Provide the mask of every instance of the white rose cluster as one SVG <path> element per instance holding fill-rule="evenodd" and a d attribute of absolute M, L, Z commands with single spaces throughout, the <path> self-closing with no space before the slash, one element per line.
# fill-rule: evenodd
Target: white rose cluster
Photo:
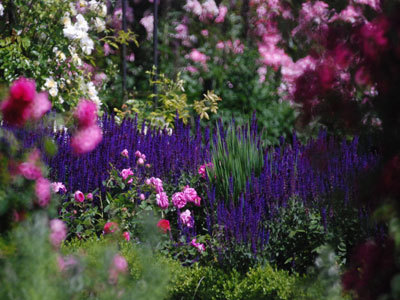
<path fill-rule="evenodd" d="M 63 20 L 64 26 L 63 32 L 64 36 L 72 40 L 79 40 L 82 50 L 85 54 L 90 55 L 94 48 L 94 43 L 92 39 L 88 35 L 89 26 L 87 22 L 84 17 L 79 13 L 76 17 L 76 23 L 72 25 L 72 23 L 68 16 L 64 16 Z"/>

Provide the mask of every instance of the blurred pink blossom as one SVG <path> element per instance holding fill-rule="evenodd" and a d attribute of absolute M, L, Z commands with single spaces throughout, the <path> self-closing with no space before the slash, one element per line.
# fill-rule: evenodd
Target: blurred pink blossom
<path fill-rule="evenodd" d="M 139 23 L 144 26 L 147 33 L 147 39 L 151 39 L 151 38 L 153 34 L 154 19 L 152 14 L 147 16 L 146 16 L 141 19 Z"/>
<path fill-rule="evenodd" d="M 219 12 L 217 18 L 215 19 L 215 23 L 223 23 L 226 15 L 228 11 L 227 7 L 223 5 L 220 5 L 219 10 Z"/>
<path fill-rule="evenodd" d="M 40 178 L 36 180 L 35 189 L 35 193 L 37 197 L 39 206 L 44 207 L 48 205 L 50 201 L 51 197 L 51 186 L 50 181 L 44 178 Z"/>
<path fill-rule="evenodd" d="M 57 193 L 61 191 L 61 192 L 65 193 L 67 190 L 64 184 L 60 182 L 54 182 L 52 183 L 51 184 L 51 188 L 54 193 Z"/>
<path fill-rule="evenodd" d="M 102 140 L 102 132 L 100 128 L 96 125 L 94 125 L 89 127 L 78 130 L 75 134 L 71 139 L 71 146 L 76 154 L 83 154 L 91 151 L 94 150 L 97 146 Z"/>
<path fill-rule="evenodd" d="M 90 127 L 96 124 L 97 118 L 97 108 L 96 104 L 92 101 L 84 99 L 81 99 L 76 108 L 75 113 L 74 111 L 74 116 L 78 122 L 78 126 L 81 127 Z"/>
<path fill-rule="evenodd" d="M 50 240 L 52 244 L 55 248 L 59 248 L 63 240 L 66 238 L 67 234 L 67 228 L 66 224 L 62 221 L 58 219 L 52 219 L 50 222 Z"/>

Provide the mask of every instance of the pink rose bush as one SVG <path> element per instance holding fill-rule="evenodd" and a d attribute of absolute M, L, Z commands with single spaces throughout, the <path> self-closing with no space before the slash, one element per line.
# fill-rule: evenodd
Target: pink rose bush
<path fill-rule="evenodd" d="M 113 233 L 119 229 L 118 224 L 114 222 L 107 222 L 104 226 L 103 230 L 103 234 L 106 234 Z"/>
<path fill-rule="evenodd" d="M 49 180 L 45 178 L 41 177 L 42 178 L 37 179 L 35 186 L 35 191 L 39 206 L 43 207 L 47 206 L 50 202 L 51 198 L 51 184 Z"/>

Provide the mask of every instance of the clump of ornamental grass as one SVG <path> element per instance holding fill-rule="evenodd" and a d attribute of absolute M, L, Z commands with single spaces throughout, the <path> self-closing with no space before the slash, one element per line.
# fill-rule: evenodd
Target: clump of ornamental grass
<path fill-rule="evenodd" d="M 232 123 L 226 131 L 218 126 L 211 145 L 212 161 L 213 167 L 208 169 L 208 176 L 211 182 L 215 184 L 216 188 L 216 192 L 219 197 L 227 201 L 230 198 L 236 201 L 240 195 L 246 189 L 246 184 L 250 183 L 252 175 L 259 176 L 264 164 L 263 152 L 264 152 L 259 136 L 257 136 L 253 126 L 247 126 L 237 129 Z"/>

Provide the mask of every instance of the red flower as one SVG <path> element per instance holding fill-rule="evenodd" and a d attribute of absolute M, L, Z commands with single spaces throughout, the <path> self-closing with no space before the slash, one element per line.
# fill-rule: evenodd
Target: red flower
<path fill-rule="evenodd" d="M 162 233 L 166 233 L 169 230 L 171 230 L 170 226 L 170 222 L 169 221 L 165 219 L 161 219 L 157 224 L 157 227 L 161 229 L 164 232 Z"/>
<path fill-rule="evenodd" d="M 103 233 L 106 234 L 116 232 L 114 231 L 118 230 L 118 224 L 114 222 L 108 222 L 104 225 L 104 229 Z"/>

